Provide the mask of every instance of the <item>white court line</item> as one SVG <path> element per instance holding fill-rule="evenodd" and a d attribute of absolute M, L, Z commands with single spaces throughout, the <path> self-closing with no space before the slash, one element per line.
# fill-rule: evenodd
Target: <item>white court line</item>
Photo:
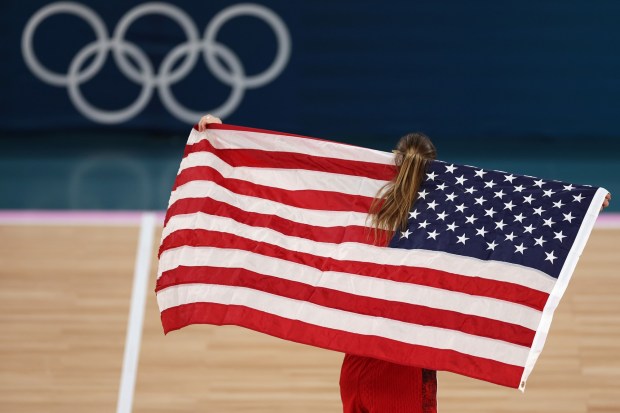
<path fill-rule="evenodd" d="M 128 413 L 132 411 L 133 400 L 142 333 L 149 273 L 151 260 L 156 217 L 156 213 L 142 213 L 138 249 L 135 264 L 133 285 L 127 331 L 117 408 L 117 413 Z"/>

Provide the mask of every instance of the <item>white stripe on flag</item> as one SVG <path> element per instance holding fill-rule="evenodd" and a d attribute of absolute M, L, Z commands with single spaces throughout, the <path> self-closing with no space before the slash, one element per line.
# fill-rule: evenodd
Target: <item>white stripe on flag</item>
<path fill-rule="evenodd" d="M 208 302 L 230 305 L 240 305 L 287 318 L 301 321 L 320 326 L 358 334 L 379 336 L 407 343 L 442 349 L 449 349 L 473 356 L 486 358 L 517 366 L 523 366 L 527 357 L 529 348 L 506 342 L 441 328 L 412 324 L 396 320 L 359 314 L 326 307 L 303 301 L 292 299 L 247 288 L 205 284 L 174 285 L 159 292 L 157 298 L 161 312 L 172 307 L 191 303 Z"/>
<path fill-rule="evenodd" d="M 553 287 L 556 280 L 540 271 L 534 269 L 500 261 L 482 260 L 476 258 L 460 256 L 441 251 L 421 250 L 412 250 L 396 248 L 388 248 L 351 242 L 346 242 L 338 244 L 318 242 L 307 239 L 285 235 L 269 228 L 249 226 L 228 218 L 199 213 L 171 217 L 163 233 L 168 234 L 180 229 L 202 229 L 228 233 L 259 242 L 265 242 L 282 247 L 288 250 L 302 252 L 316 256 L 332 258 L 336 260 L 348 260 L 378 264 L 429 268 L 466 276 L 480 277 L 488 279 L 514 283 L 548 293 Z"/>
<path fill-rule="evenodd" d="M 361 161 L 394 166 L 394 154 L 371 149 L 315 139 L 295 138 L 276 134 L 234 130 L 210 129 L 206 132 L 198 132 L 193 128 L 188 141 L 189 145 L 207 139 L 216 149 L 255 149 L 270 152 L 288 152 L 346 160 Z"/>
<path fill-rule="evenodd" d="M 363 177 L 325 172 L 299 169 L 284 169 L 253 167 L 233 167 L 211 152 L 196 152 L 188 155 L 181 163 L 181 171 L 195 166 L 209 166 L 216 170 L 225 178 L 242 180 L 256 184 L 287 190 L 312 190 L 336 192 L 353 195 L 365 196 L 373 198 L 379 190 L 387 181 L 379 180 Z"/>
<path fill-rule="evenodd" d="M 478 316 L 513 324 L 536 330 L 540 320 L 541 312 L 529 307 L 510 302 L 482 296 L 474 296 L 469 294 L 421 285 L 332 271 L 322 271 L 315 268 L 281 259 L 262 255 L 242 250 L 207 247 L 189 247 L 185 246 L 166 251 L 161 255 L 159 271 L 163 272 L 182 266 L 206 266 L 226 268 L 241 268 L 266 275 L 357 295 L 406 303 Z"/>
<path fill-rule="evenodd" d="M 210 198 L 250 212 L 277 216 L 297 223 L 323 227 L 346 226 L 368 226 L 368 214 L 351 211 L 327 211 L 302 208 L 291 206 L 267 199 L 237 194 L 213 182 L 205 181 L 191 181 L 181 186 L 171 193 L 169 206 L 180 199 L 199 198 Z"/>

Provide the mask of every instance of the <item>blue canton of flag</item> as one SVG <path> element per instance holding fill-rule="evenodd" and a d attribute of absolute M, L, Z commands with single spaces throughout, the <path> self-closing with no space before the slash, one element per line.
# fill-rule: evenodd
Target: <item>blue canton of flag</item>
<path fill-rule="evenodd" d="M 576 238 L 584 216 L 598 188 L 592 186 L 567 184 L 559 181 L 539 179 L 534 177 L 434 161 L 429 164 L 426 176 L 409 216 L 409 224 L 406 231 L 396 233 L 389 246 L 397 248 L 435 250 L 487 260 L 492 260 L 513 263 L 537 269 L 557 279 Z"/>

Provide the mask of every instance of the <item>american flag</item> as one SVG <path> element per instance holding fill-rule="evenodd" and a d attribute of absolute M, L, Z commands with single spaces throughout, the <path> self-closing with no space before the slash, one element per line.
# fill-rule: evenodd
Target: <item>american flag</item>
<path fill-rule="evenodd" d="M 449 371 L 522 390 L 544 344 L 555 309 L 566 288 L 607 192 L 603 189 L 437 161 L 431 162 L 409 217 L 407 230 L 396 232 L 387 247 L 374 245 L 367 212 L 375 194 L 395 173 L 393 154 L 329 141 L 228 125 L 211 125 L 205 133 L 192 129 L 170 199 L 161 240 L 156 291 L 165 333 L 192 324 L 238 325 L 295 342 L 431 369 Z"/>

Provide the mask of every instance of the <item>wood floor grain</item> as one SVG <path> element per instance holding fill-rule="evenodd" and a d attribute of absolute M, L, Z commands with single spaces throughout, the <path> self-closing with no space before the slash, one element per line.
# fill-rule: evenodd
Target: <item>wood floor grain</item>
<path fill-rule="evenodd" d="M 116 406 L 138 234 L 138 228 L 36 226 L 0 226 L 0 412 L 113 412 Z M 150 280 L 134 401 L 134 412 L 237 412 L 242 413 L 293 412 L 337 412 L 341 411 L 338 384 L 342 354 L 285 341 L 238 327 L 192 326 L 164 337 L 153 292 L 156 266 L 154 244 L 152 273 Z M 543 412 L 547 413 L 620 412 L 620 230 L 595 230 L 581 258 L 573 279 L 556 313 L 545 349 L 531 376 L 525 393 L 444 372 L 439 373 L 439 404 L 441 413 L 506 413 Z"/>
<path fill-rule="evenodd" d="M 38 227 L 15 226 L 1 226 L 0 234 L 0 412 L 109 412 L 115 409 L 122 359 L 137 238 L 136 228 L 69 227 L 48 226 Z"/>

